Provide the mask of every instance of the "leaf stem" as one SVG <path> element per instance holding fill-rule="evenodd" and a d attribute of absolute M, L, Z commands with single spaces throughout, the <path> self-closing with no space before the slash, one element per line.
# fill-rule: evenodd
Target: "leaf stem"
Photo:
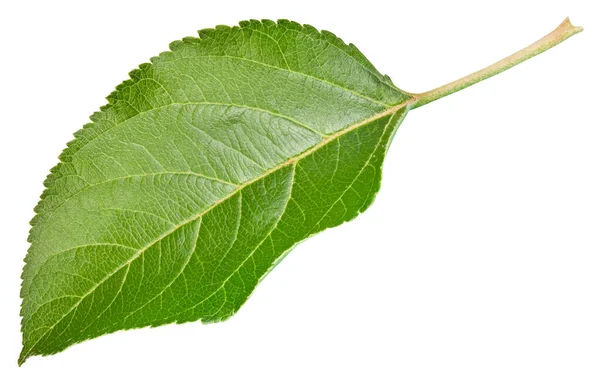
<path fill-rule="evenodd" d="M 557 45 L 572 36 L 582 31 L 583 28 L 573 26 L 567 17 L 555 30 L 527 47 L 485 68 L 452 82 L 442 86 L 426 92 L 414 95 L 416 100 L 411 109 L 417 108 L 461 90 L 500 73 L 545 51 Z"/>

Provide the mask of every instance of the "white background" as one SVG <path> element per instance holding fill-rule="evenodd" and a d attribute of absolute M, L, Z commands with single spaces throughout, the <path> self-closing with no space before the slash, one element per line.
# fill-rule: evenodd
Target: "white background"
<path fill-rule="evenodd" d="M 323 1 L 100 1 L 5 1 L 0 6 L 0 155 L 1 159 L 0 382 L 5 383 L 351 383 L 600 383 L 600 124 L 599 120 L 600 14 L 596 1 L 373 1 L 331 3 Z M 19 285 L 29 223 L 46 175 L 64 146 L 130 70 L 165 49 L 172 40 L 195 34 L 195 30 L 252 18 L 287 18 L 328 30 L 357 45 L 381 72 L 389 74 L 398 86 L 412 92 L 425 91 L 476 70 L 536 40 L 559 24 L 566 15 L 587 30 L 544 54 L 483 83 L 410 113 L 397 135 L 385 164 L 383 187 L 374 205 L 355 221 L 319 235 L 300 245 L 267 277 L 235 317 L 225 323 L 202 326 L 199 322 L 116 333 L 74 346 L 56 356 L 31 358 L 21 369 L 15 364 L 20 350 Z"/>

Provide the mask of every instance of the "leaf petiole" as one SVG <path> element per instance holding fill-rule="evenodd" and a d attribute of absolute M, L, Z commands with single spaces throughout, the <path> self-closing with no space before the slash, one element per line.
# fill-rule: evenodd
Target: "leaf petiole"
<path fill-rule="evenodd" d="M 461 90 L 500 73 L 541 53 L 555 46 L 583 30 L 583 28 L 573 26 L 567 17 L 557 28 L 539 40 L 519 51 L 491 65 L 464 77 L 432 90 L 418 94 L 414 94 L 416 100 L 411 109 L 417 108 Z"/>

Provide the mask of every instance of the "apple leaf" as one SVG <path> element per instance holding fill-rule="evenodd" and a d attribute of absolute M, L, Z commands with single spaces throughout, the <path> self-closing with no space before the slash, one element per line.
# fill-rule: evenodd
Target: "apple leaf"
<path fill-rule="evenodd" d="M 68 145 L 45 182 L 46 189 L 35 211 L 21 289 L 23 348 L 19 361 L 21 365 L 29 356 L 54 354 L 73 344 L 119 330 L 191 321 L 216 322 L 229 318 L 242 306 L 262 278 L 297 244 L 312 235 L 350 220 L 369 207 L 380 187 L 382 163 L 393 135 L 408 111 L 495 74 L 554 45 L 579 31 L 567 22 L 556 30 L 549 46 L 539 45 L 509 61 L 496 63 L 479 74 L 423 94 L 411 94 L 398 89 L 387 76 L 380 74 L 355 46 L 346 44 L 331 33 L 285 20 L 276 22 L 251 20 L 234 27 L 221 26 L 199 32 L 199 38 L 185 38 L 170 45 L 170 49 L 142 65 L 107 98 L 109 103 L 99 110 Z"/>

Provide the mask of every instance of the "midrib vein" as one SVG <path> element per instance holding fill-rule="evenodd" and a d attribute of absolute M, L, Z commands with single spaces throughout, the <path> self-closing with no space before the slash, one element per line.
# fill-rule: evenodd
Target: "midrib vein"
<path fill-rule="evenodd" d="M 292 197 L 292 193 L 295 180 L 295 173 L 297 162 L 292 163 L 294 167 L 290 179 L 290 185 L 286 201 L 279 217 L 272 227 L 253 250 L 243 259 L 236 269 L 225 278 L 218 288 L 214 289 L 211 293 L 193 306 L 183 311 L 178 312 L 170 317 L 172 319 L 180 314 L 194 309 L 201 305 L 211 298 L 227 285 L 233 276 L 240 271 L 243 266 L 253 257 L 256 252 L 262 245 L 273 233 L 280 223 L 285 214 L 290 201 Z M 350 189 L 365 169 L 370 163 L 374 154 L 377 150 L 392 123 L 393 117 L 391 117 L 384 128 L 380 137 L 372 152 L 370 154 L 367 160 L 363 165 L 353 180 L 324 214 L 318 222 L 308 233 L 315 233 L 314 229 L 318 227 L 322 221 L 329 213 L 333 208 Z M 214 312 L 216 313 L 206 317 L 210 318 L 218 314 L 221 308 Z"/>
<path fill-rule="evenodd" d="M 252 258 L 255 253 L 272 234 L 278 226 L 284 216 L 292 196 L 293 188 L 295 180 L 296 164 L 298 163 L 293 163 L 293 166 L 289 182 L 289 187 L 286 200 L 282 208 L 278 218 L 273 224 L 266 234 L 258 243 L 248 255 L 244 258 L 233 272 L 229 273 L 227 277 L 223 281 L 218 288 L 214 289 L 213 292 L 208 295 L 199 302 L 184 311 L 179 312 L 169 317 L 171 318 L 175 317 L 186 311 L 193 310 L 214 296 L 218 292 L 223 289 L 233 276 L 240 271 L 241 268 Z M 208 316 L 209 318 L 215 315 L 221 310 L 222 306 L 212 315 Z"/>
<path fill-rule="evenodd" d="M 136 252 L 126 261 L 114 270 L 83 294 L 77 302 L 60 318 L 44 332 L 32 346 L 27 351 L 22 354 L 24 360 L 29 354 L 37 344 L 47 336 L 57 325 L 80 305 L 82 301 L 96 290 L 101 285 L 111 277 L 122 269 L 128 266 L 147 250 L 151 247 L 183 226 L 203 216 L 219 205 L 243 190 L 246 187 L 262 179 L 287 166 L 292 165 L 307 157 L 345 134 L 385 116 L 391 115 L 403 108 L 408 108 L 417 101 L 416 97 L 391 107 L 381 112 L 341 130 L 329 136 L 313 147 L 303 152 L 272 168 L 263 174 L 240 185 L 233 191 L 222 198 L 216 201 L 209 207 L 203 211 L 185 220 L 162 234 L 147 245 Z"/>

